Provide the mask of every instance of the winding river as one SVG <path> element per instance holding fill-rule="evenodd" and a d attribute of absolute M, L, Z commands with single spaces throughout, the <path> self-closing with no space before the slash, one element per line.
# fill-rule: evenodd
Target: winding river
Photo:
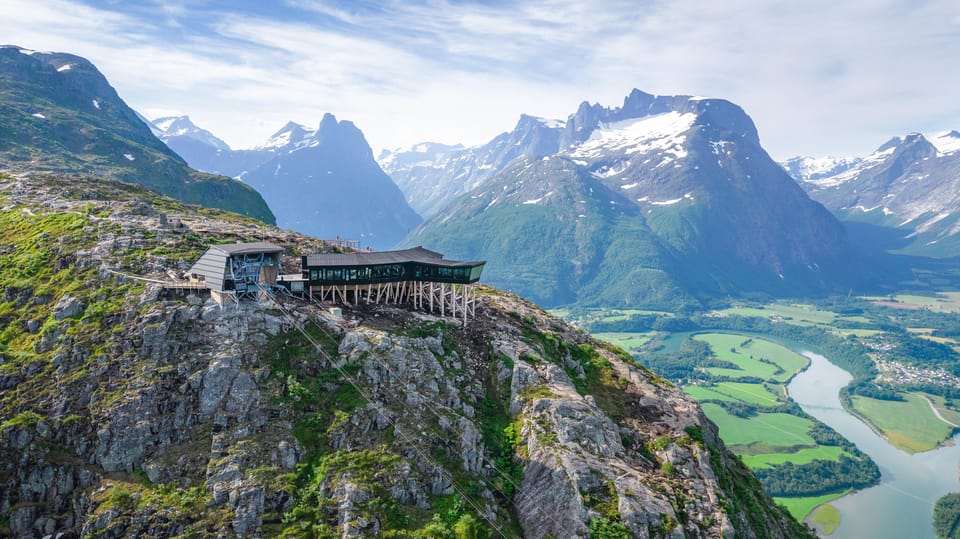
<path fill-rule="evenodd" d="M 912 455 L 895 448 L 859 419 L 844 410 L 839 399 L 839 390 L 851 380 L 851 375 L 819 355 L 805 352 L 811 363 L 808 369 L 794 377 L 788 388 L 789 394 L 804 411 L 830 426 L 855 444 L 878 464 L 882 474 L 881 482 L 875 486 L 843 497 L 830 503 L 841 512 L 841 523 L 830 539 L 891 538 L 935 539 L 932 523 L 933 505 L 938 498 L 949 492 L 960 492 L 960 439 L 955 439 L 955 444 L 930 451 Z"/>

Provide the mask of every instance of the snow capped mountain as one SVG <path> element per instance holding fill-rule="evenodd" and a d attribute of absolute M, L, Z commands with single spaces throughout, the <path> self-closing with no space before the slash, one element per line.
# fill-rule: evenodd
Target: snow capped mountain
<path fill-rule="evenodd" d="M 288 153 L 304 147 L 310 144 L 317 131 L 297 123 L 290 121 L 279 130 L 272 135 L 262 144 L 256 146 L 251 150 L 258 151 L 267 151 L 273 153 Z"/>
<path fill-rule="evenodd" d="M 425 142 L 391 150 L 383 150 L 377 159 L 382 168 L 397 171 L 408 171 L 417 167 L 442 168 L 442 164 L 446 162 L 451 155 L 465 149 L 461 144 L 451 145 L 433 142 Z"/>
<path fill-rule="evenodd" d="M 190 120 L 189 116 L 172 116 L 157 118 L 150 122 L 161 134 L 158 137 L 172 147 L 176 145 L 176 140 L 184 138 L 192 139 L 221 151 L 229 151 L 230 147 L 223 141 L 208 131 L 198 127 Z"/>
<path fill-rule="evenodd" d="M 465 192 L 428 220 L 407 242 L 425 244 L 455 256 L 491 260 L 488 281 L 548 304 L 660 305 L 739 290 L 779 294 L 808 293 L 867 280 L 839 222 L 806 194 L 763 150 L 754 124 L 741 108 L 725 100 L 685 96 L 656 96 L 633 90 L 620 107 L 608 108 L 584 102 L 565 122 L 548 124 L 526 115 L 515 129 L 480 147 L 463 150 L 440 166 L 423 165 L 421 177 L 408 176 L 398 183 L 411 201 L 431 193 L 423 185 Z M 506 162 L 482 159 L 505 142 L 530 141 L 534 132 L 540 137 L 534 151 L 498 154 L 515 157 Z"/>
<path fill-rule="evenodd" d="M 838 157 L 834 156 L 818 157 L 811 157 L 797 156 L 779 164 L 795 179 L 799 181 L 813 181 L 835 176 L 856 166 L 861 162 L 861 158 L 855 157 Z"/>
<path fill-rule="evenodd" d="M 316 129 L 290 121 L 270 136 L 264 143 L 248 150 L 232 150 L 220 139 L 193 124 L 186 116 L 159 118 L 150 123 L 166 144 L 197 169 L 231 176 L 256 189 L 274 212 L 278 226 L 323 238 L 343 238 L 360 240 L 363 246 L 385 249 L 393 246 L 422 220 L 406 202 L 400 190 L 378 166 L 362 133 L 350 121 L 338 121 L 332 114 L 326 114 Z"/>
<path fill-rule="evenodd" d="M 555 154 L 559 149 L 559 137 L 565 123 L 561 121 L 522 115 L 513 130 L 499 135 L 486 144 L 468 148 L 427 143 L 415 144 L 411 148 L 381 153 L 379 163 L 404 193 L 409 204 L 423 216 L 430 216 L 439 211 L 457 197 L 476 188 L 519 157 L 536 157 Z"/>
<path fill-rule="evenodd" d="M 865 158 L 855 161 L 853 165 L 832 175 L 813 177 L 793 176 L 811 196 L 846 221 L 863 222 L 892 229 L 897 239 L 896 248 L 906 253 L 939 256 L 952 256 L 960 254 L 960 151 L 960 133 L 953 131 L 931 136 L 932 140 L 919 133 L 911 133 L 904 137 L 894 137 Z"/>

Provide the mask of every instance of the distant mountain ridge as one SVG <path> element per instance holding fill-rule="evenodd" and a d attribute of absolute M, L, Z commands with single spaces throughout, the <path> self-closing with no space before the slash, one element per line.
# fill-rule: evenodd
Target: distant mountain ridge
<path fill-rule="evenodd" d="M 854 253 L 842 225 L 821 206 L 811 200 L 762 149 L 755 126 L 743 110 L 729 101 L 686 96 L 654 96 L 634 89 L 620 107 L 608 108 L 584 102 L 561 126 L 549 127 L 557 142 L 538 147 L 548 155 L 521 155 L 498 169 L 492 160 L 476 159 L 505 140 L 528 140 L 525 122 L 482 147 L 459 153 L 473 159 L 464 169 L 474 171 L 471 185 L 438 173 L 430 182 L 470 189 L 430 219 L 407 240 L 460 257 L 488 259 L 488 281 L 549 305 L 570 304 L 675 306 L 677 302 L 700 302 L 712 297 L 749 293 L 799 295 L 847 289 L 868 282 L 870 274 Z M 487 166 L 485 177 L 476 175 L 481 166 Z M 408 198 L 415 196 L 416 189 L 406 191 Z"/>
<path fill-rule="evenodd" d="M 424 217 L 429 217 L 440 211 L 457 197 L 477 187 L 500 171 L 518 157 L 532 157 L 555 154 L 559 149 L 564 121 L 547 119 L 522 114 L 517 124 L 512 131 L 502 133 L 486 144 L 474 147 L 450 146 L 427 142 L 391 151 L 382 152 L 378 159 L 380 164 L 404 193 L 409 204 Z"/>
<path fill-rule="evenodd" d="M 892 138 L 868 156 L 848 161 L 850 166 L 816 176 L 799 174 L 787 166 L 796 180 L 809 194 L 845 221 L 887 229 L 894 239 L 884 245 L 900 253 L 939 257 L 960 256 L 960 145 L 960 133 L 952 131 L 926 137 L 918 132 Z M 870 241 L 874 241 L 875 235 L 870 235 Z"/>
<path fill-rule="evenodd" d="M 182 201 L 239 212 L 273 224 L 274 217 L 260 195 L 240 182 L 191 170 L 179 156 L 156 138 L 133 110 L 128 107 L 93 64 L 80 57 L 63 53 L 38 52 L 10 45 L 0 47 L 0 166 L 22 172 L 86 173 L 141 184 Z"/>
<path fill-rule="evenodd" d="M 393 247 L 422 221 L 405 201 L 400 190 L 375 162 L 372 152 L 361 131 L 350 121 L 338 121 L 332 114 L 326 114 L 316 129 L 289 121 L 263 143 L 248 150 L 233 150 L 207 131 L 195 126 L 185 117 L 152 121 L 154 126 L 166 134 L 165 143 L 189 156 L 188 161 L 198 168 L 233 175 L 256 189 L 276 213 L 278 226 L 322 238 L 332 239 L 336 237 L 359 241 L 361 246 L 385 249 Z"/>

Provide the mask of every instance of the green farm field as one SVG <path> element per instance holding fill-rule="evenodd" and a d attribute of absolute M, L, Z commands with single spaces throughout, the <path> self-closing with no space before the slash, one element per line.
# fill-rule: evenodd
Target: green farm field
<path fill-rule="evenodd" d="M 895 308 L 912 309 L 924 308 L 936 311 L 960 313 L 960 292 L 954 291 L 948 291 L 946 292 L 940 292 L 933 296 L 906 294 L 899 294 L 891 296 L 869 296 L 863 298 L 878 305 Z"/>
<path fill-rule="evenodd" d="M 825 460 L 837 460 L 843 455 L 852 456 L 841 448 L 836 446 L 820 446 L 816 448 L 804 448 L 792 453 L 766 453 L 758 455 L 752 455 L 744 454 L 740 455 L 744 463 L 752 469 L 790 462 L 796 465 L 800 465 L 808 463 L 818 459 Z"/>
<path fill-rule="evenodd" d="M 754 377 L 785 382 L 809 363 L 807 359 L 779 344 L 762 339 L 746 337 L 741 335 L 722 333 L 704 333 L 693 337 L 709 344 L 718 358 L 736 364 L 740 369 L 714 368 L 707 368 L 706 371 L 715 376 L 724 376 L 733 378 Z"/>
<path fill-rule="evenodd" d="M 881 400 L 854 395 L 852 402 L 854 410 L 888 439 L 891 444 L 910 453 L 924 452 L 935 448 L 948 439 L 953 431 L 953 427 L 940 419 L 934 414 L 928 402 L 918 393 L 907 393 L 905 402 Z"/>
<path fill-rule="evenodd" d="M 790 447 L 798 445 L 812 447 L 818 444 L 807 434 L 812 424 L 811 420 L 790 414 L 780 413 L 759 413 L 750 418 L 741 418 L 730 414 L 719 405 L 711 403 L 703 403 L 701 407 L 709 418 L 718 426 L 721 437 L 728 446 L 739 445 L 746 445 L 756 442 L 766 443 L 771 446 Z"/>
<path fill-rule="evenodd" d="M 870 329 L 836 328 L 835 323 L 840 321 L 849 323 L 870 324 L 870 320 L 863 316 L 840 316 L 829 310 L 820 309 L 813 305 L 805 304 L 794 304 L 773 303 L 758 307 L 734 307 L 718 311 L 717 314 L 724 314 L 775 319 L 787 323 L 800 326 L 815 326 L 836 333 L 844 335 L 869 336 L 879 333 L 881 331 Z"/>
<path fill-rule="evenodd" d="M 798 520 L 802 522 L 814 509 L 828 503 L 845 495 L 850 491 L 845 492 L 834 493 L 813 497 L 775 497 L 773 501 L 787 508 L 790 513 Z"/>
<path fill-rule="evenodd" d="M 606 341 L 619 347 L 630 353 L 638 353 L 642 346 L 649 342 L 652 338 L 655 332 L 640 333 L 618 332 L 602 332 L 592 334 L 593 337 Z"/>
<path fill-rule="evenodd" d="M 695 334 L 688 337 L 708 343 L 716 358 L 736 364 L 739 369 L 709 368 L 703 370 L 714 376 L 729 377 L 724 381 L 705 381 L 683 387 L 686 393 L 699 401 L 705 413 L 718 427 L 721 438 L 751 469 L 760 469 L 790 463 L 799 466 L 808 465 L 817 460 L 836 461 L 847 452 L 837 446 L 820 445 L 808 434 L 814 423 L 811 419 L 786 413 L 763 412 L 765 407 L 777 406 L 790 402 L 782 384 L 809 364 L 808 359 L 775 342 L 754 336 L 716 332 Z M 817 507 L 844 494 L 836 493 L 822 496 L 777 498 L 798 520 L 803 520 Z M 740 417 L 730 413 L 716 401 L 754 406 L 758 413 L 749 417 Z M 749 383 L 735 380 L 748 377 L 769 380 L 763 383 Z"/>
<path fill-rule="evenodd" d="M 690 385 L 684 387 L 684 391 L 689 395 L 698 400 L 721 400 L 730 401 L 737 400 L 761 406 L 771 406 L 779 404 L 778 395 L 771 392 L 761 384 L 734 382 L 722 382 L 712 386 L 698 386 Z M 775 386 L 779 389 L 783 386 Z"/>
<path fill-rule="evenodd" d="M 825 535 L 829 535 L 833 533 L 839 525 L 841 520 L 841 515 L 838 509 L 832 505 L 821 505 L 810 517 L 810 521 L 816 530 Z"/>

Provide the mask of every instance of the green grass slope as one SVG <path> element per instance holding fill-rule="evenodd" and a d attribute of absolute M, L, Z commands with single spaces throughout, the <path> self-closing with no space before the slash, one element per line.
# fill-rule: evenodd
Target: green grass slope
<path fill-rule="evenodd" d="M 241 213 L 271 224 L 276 222 L 274 216 L 260 195 L 252 188 L 235 180 L 190 169 L 184 161 L 152 134 L 150 130 L 123 101 L 100 72 L 87 60 L 70 54 L 23 51 L 18 47 L 0 47 L 0 168 L 21 172 L 86 173 L 143 185 L 181 201 Z"/>

